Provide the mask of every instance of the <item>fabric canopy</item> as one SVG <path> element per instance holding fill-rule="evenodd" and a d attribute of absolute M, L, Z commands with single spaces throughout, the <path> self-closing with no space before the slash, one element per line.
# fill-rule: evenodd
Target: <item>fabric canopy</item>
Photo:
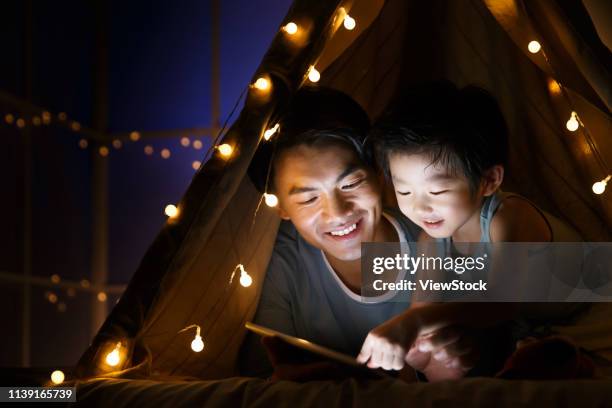
<path fill-rule="evenodd" d="M 510 163 L 503 189 L 521 193 L 548 211 L 568 221 L 589 241 L 610 241 L 612 214 L 608 191 L 601 195 L 592 194 L 591 185 L 611 172 L 606 163 L 612 161 L 611 119 L 610 52 L 599 38 L 581 1 L 446 0 L 324 1 L 295 0 L 283 24 L 294 20 L 303 31 L 293 40 L 280 29 L 252 80 L 264 75 L 273 81 L 269 95 L 250 87 L 240 116 L 226 133 L 222 142 L 234 145 L 234 153 L 228 160 L 215 153 L 195 176 L 179 206 L 181 216 L 167 223 L 149 248 L 122 297 L 79 362 L 76 375 L 83 377 L 102 375 L 131 378 L 171 375 L 213 379 L 235 375 L 239 347 L 245 334 L 244 325 L 254 314 L 279 221 L 274 210 L 261 204 L 261 198 L 245 173 L 266 128 L 272 127 L 275 112 L 305 80 L 309 67 L 314 64 L 322 73 L 320 83 L 345 91 L 356 99 L 375 120 L 397 92 L 420 81 L 445 78 L 459 85 L 474 84 L 484 87 L 497 97 L 508 122 L 510 134 Z M 205 350 L 196 354 L 189 348 L 196 330 L 178 331 L 193 324 L 200 325 Z M 570 133 L 564 125 L 575 110 L 586 128 Z M 121 363 L 114 367 L 107 365 L 104 358 L 120 341 Z M 358 22 L 355 30 L 349 31 L 341 27 L 346 11 Z M 254 280 L 248 288 L 240 285 L 240 263 Z M 528 53 L 527 44 L 537 38 L 545 52 Z"/>

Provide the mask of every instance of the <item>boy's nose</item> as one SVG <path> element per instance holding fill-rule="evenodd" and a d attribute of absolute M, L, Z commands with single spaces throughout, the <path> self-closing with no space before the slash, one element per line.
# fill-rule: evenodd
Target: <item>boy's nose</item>
<path fill-rule="evenodd" d="M 424 200 L 420 199 L 421 200 L 415 200 L 414 207 L 413 209 L 415 213 L 423 215 L 427 215 L 431 213 L 432 213 L 433 209 L 430 204 L 428 200 Z"/>

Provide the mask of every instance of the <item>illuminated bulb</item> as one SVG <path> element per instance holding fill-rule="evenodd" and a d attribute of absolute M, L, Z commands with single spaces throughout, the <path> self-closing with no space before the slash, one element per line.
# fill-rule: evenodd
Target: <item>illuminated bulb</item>
<path fill-rule="evenodd" d="M 201 352 L 204 348 L 204 343 L 202 338 L 200 334 L 200 327 L 196 325 L 196 334 L 194 339 L 191 343 L 191 347 L 194 352 Z"/>
<path fill-rule="evenodd" d="M 19 118 L 18 120 L 17 118 L 16 124 L 18 128 L 24 128 L 25 126 L 25 120 L 21 118 Z"/>
<path fill-rule="evenodd" d="M 557 81 L 553 79 L 549 79 L 548 84 L 548 88 L 551 94 L 556 95 L 560 94 L 561 92 L 561 86 Z"/>
<path fill-rule="evenodd" d="M 99 148 L 99 152 L 100 156 L 104 157 L 108 156 L 109 152 L 109 151 L 108 147 L 104 146 L 102 146 Z"/>
<path fill-rule="evenodd" d="M 55 274 L 53 274 L 50 279 L 51 279 L 52 283 L 56 284 L 60 282 L 60 280 L 61 280 L 59 275 Z"/>
<path fill-rule="evenodd" d="M 130 140 L 134 141 L 135 142 L 139 140 L 140 138 L 140 133 L 137 131 L 132 131 L 129 136 Z"/>
<path fill-rule="evenodd" d="M 344 18 L 343 24 L 346 29 L 348 30 L 352 30 L 355 28 L 356 24 L 356 23 L 355 19 L 351 17 L 347 14 Z"/>
<path fill-rule="evenodd" d="M 105 302 L 107 300 L 107 296 L 105 292 L 100 292 L 97 294 L 97 298 L 99 302 Z"/>
<path fill-rule="evenodd" d="M 595 194 L 601 194 L 605 191 L 607 184 L 607 183 L 612 177 L 612 175 L 608 175 L 606 178 L 593 184 L 592 189 Z"/>
<path fill-rule="evenodd" d="M 268 207 L 273 207 L 277 206 L 278 202 L 278 201 L 277 197 L 273 194 L 270 194 L 264 193 L 264 197 L 266 205 L 270 206 Z"/>
<path fill-rule="evenodd" d="M 201 141 L 199 140 L 195 140 L 193 143 L 193 145 L 194 149 L 199 150 L 201 149 L 203 145 Z"/>
<path fill-rule="evenodd" d="M 570 131 L 574 132 L 575 131 L 579 128 L 579 123 L 578 121 L 576 112 L 572 111 L 570 119 L 566 122 L 566 128 Z"/>
<path fill-rule="evenodd" d="M 65 378 L 65 377 L 64 373 L 60 370 L 56 370 L 51 373 L 51 380 L 54 384 L 58 385 L 63 383 Z"/>
<path fill-rule="evenodd" d="M 279 128 L 279 124 L 277 123 L 273 128 L 267 129 L 264 133 L 264 138 L 266 141 L 270 139 L 278 130 Z"/>
<path fill-rule="evenodd" d="M 55 304 L 56 303 L 58 299 L 57 295 L 53 293 L 49 293 L 48 296 L 48 301 L 53 304 Z"/>
<path fill-rule="evenodd" d="M 198 170 L 200 168 L 201 164 L 201 162 L 196 160 L 192 162 L 192 167 L 194 170 Z"/>
<path fill-rule="evenodd" d="M 170 204 L 166 206 L 164 211 L 167 216 L 171 218 L 173 218 L 177 216 L 179 212 L 178 208 L 174 205 L 172 204 Z"/>
<path fill-rule="evenodd" d="M 265 91 L 269 89 L 271 85 L 269 80 L 265 78 L 261 77 L 255 81 L 255 82 L 253 86 L 257 89 L 261 91 Z"/>
<path fill-rule="evenodd" d="M 116 139 L 112 141 L 112 144 L 115 149 L 120 149 L 122 146 L 122 142 L 120 140 Z"/>
<path fill-rule="evenodd" d="M 58 119 L 62 121 L 65 121 L 67 118 L 67 114 L 64 112 L 60 112 L 58 115 Z"/>
<path fill-rule="evenodd" d="M 146 155 L 152 155 L 153 153 L 153 147 L 149 145 L 147 145 L 146 147 L 145 145 L 144 151 Z"/>
<path fill-rule="evenodd" d="M 538 41 L 532 40 L 534 41 L 529 42 L 528 47 L 529 52 L 535 54 L 540 51 L 541 47 L 540 43 Z"/>
<path fill-rule="evenodd" d="M 40 126 L 41 122 L 41 118 L 37 116 L 34 116 L 32 119 L 32 124 L 35 126 Z"/>
<path fill-rule="evenodd" d="M 217 148 L 222 156 L 227 157 L 225 158 L 230 157 L 233 151 L 233 149 L 231 145 L 227 144 L 223 144 L 217 147 Z"/>
<path fill-rule="evenodd" d="M 320 79 L 320 74 L 318 70 L 313 66 L 311 66 L 308 73 L 308 78 L 311 82 L 315 83 L 319 81 Z"/>
<path fill-rule="evenodd" d="M 90 286 L 90 282 L 86 279 L 82 279 L 80 283 L 83 288 L 88 288 Z"/>
<path fill-rule="evenodd" d="M 247 273 L 242 264 L 240 264 L 239 267 L 241 271 L 240 280 L 240 284 L 244 287 L 249 287 L 252 283 L 252 279 L 248 273 Z"/>
<path fill-rule="evenodd" d="M 75 121 L 71 125 L 71 129 L 76 132 L 78 132 L 81 128 L 81 124 Z"/>
<path fill-rule="evenodd" d="M 294 22 L 290 22 L 284 26 L 283 29 L 287 34 L 292 35 L 296 34 L 298 30 L 298 26 Z"/>
<path fill-rule="evenodd" d="M 80 139 L 79 142 L 79 147 L 83 149 L 86 149 L 88 146 L 88 141 L 85 139 Z"/>
<path fill-rule="evenodd" d="M 118 365 L 120 361 L 120 354 L 119 352 L 121 345 L 120 341 L 111 352 L 107 354 L 105 361 L 109 366 L 113 367 Z"/>
<path fill-rule="evenodd" d="M 171 153 L 169 149 L 165 148 L 163 148 L 160 154 L 163 159 L 168 159 L 171 155 Z"/>
<path fill-rule="evenodd" d="M 181 145 L 185 147 L 188 147 L 190 144 L 190 139 L 187 137 L 182 137 L 180 141 Z"/>
<path fill-rule="evenodd" d="M 42 120 L 44 124 L 49 124 L 51 121 L 51 116 L 50 112 L 46 111 L 43 111 L 42 114 Z"/>
<path fill-rule="evenodd" d="M 10 114 L 6 114 L 4 118 L 6 123 L 8 124 L 12 124 L 14 121 L 15 120 L 14 115 Z"/>

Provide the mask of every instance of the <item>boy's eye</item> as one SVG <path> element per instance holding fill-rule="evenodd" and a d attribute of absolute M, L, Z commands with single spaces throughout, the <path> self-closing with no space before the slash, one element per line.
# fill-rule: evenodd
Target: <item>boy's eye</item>
<path fill-rule="evenodd" d="M 429 192 L 433 195 L 437 195 L 445 193 L 449 191 L 450 190 L 439 190 L 441 191 Z"/>
<path fill-rule="evenodd" d="M 342 186 L 342 189 L 349 189 L 354 188 L 360 185 L 363 181 L 363 179 L 360 179 L 349 183 Z"/>
<path fill-rule="evenodd" d="M 317 196 L 310 198 L 304 201 L 298 202 L 299 205 L 304 205 L 312 203 L 316 200 Z"/>
<path fill-rule="evenodd" d="M 403 192 L 397 191 L 398 194 L 404 196 L 406 196 L 410 194 L 410 192 Z"/>

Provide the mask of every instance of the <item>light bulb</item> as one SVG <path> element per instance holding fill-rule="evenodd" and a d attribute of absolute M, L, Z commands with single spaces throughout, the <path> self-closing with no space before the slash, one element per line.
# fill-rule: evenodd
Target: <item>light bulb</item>
<path fill-rule="evenodd" d="M 107 296 L 105 292 L 100 292 L 97 294 L 97 298 L 99 302 L 105 302 L 107 300 Z"/>
<path fill-rule="evenodd" d="M 139 140 L 141 136 L 139 132 L 137 131 L 132 131 L 129 136 L 131 140 L 135 142 Z"/>
<path fill-rule="evenodd" d="M 269 80 L 265 78 L 261 77 L 255 81 L 255 82 L 253 86 L 257 89 L 261 91 L 265 91 L 269 89 L 271 85 Z"/>
<path fill-rule="evenodd" d="M 146 147 L 145 145 L 144 151 L 146 155 L 152 155 L 154 150 L 152 146 L 148 145 Z"/>
<path fill-rule="evenodd" d="M 191 343 L 191 347 L 194 352 L 201 352 L 204 348 L 204 343 L 202 337 L 198 334 L 197 333 L 194 339 Z"/>
<path fill-rule="evenodd" d="M 122 143 L 121 140 L 117 139 L 116 139 L 112 141 L 112 144 L 115 149 L 120 149 L 122 147 Z"/>
<path fill-rule="evenodd" d="M 308 73 L 308 78 L 311 82 L 315 83 L 319 81 L 320 79 L 320 74 L 318 70 L 313 66 L 311 66 Z"/>
<path fill-rule="evenodd" d="M 279 128 L 279 124 L 278 123 L 273 127 L 271 128 L 266 130 L 264 133 L 264 139 L 267 141 L 277 132 Z"/>
<path fill-rule="evenodd" d="M 283 29 L 287 34 L 292 35 L 296 34 L 298 30 L 298 26 L 294 22 L 290 22 L 284 26 Z"/>
<path fill-rule="evenodd" d="M 606 178 L 593 184 L 592 189 L 595 194 L 601 194 L 605 191 L 607 184 L 607 183 L 612 177 L 610 174 Z"/>
<path fill-rule="evenodd" d="M 240 284 L 244 287 L 249 287 L 252 283 L 252 279 L 248 273 L 247 273 L 242 264 L 240 264 L 239 267 L 241 271 L 240 282 Z"/>
<path fill-rule="evenodd" d="M 192 167 L 194 170 L 198 170 L 200 168 L 201 164 L 201 162 L 196 160 L 192 162 Z"/>
<path fill-rule="evenodd" d="M 11 124 L 13 123 L 15 118 L 14 115 L 13 115 L 9 113 L 5 115 L 5 121 L 7 124 Z"/>
<path fill-rule="evenodd" d="M 51 373 L 51 380 L 54 384 L 58 385 L 64 382 L 65 377 L 64 373 L 60 370 L 56 370 Z"/>
<path fill-rule="evenodd" d="M 104 157 L 108 156 L 109 152 L 109 151 L 108 147 L 104 146 L 102 146 L 99 148 L 99 152 L 100 156 Z"/>
<path fill-rule="evenodd" d="M 182 146 L 187 147 L 190 145 L 190 139 L 187 137 L 182 137 L 180 142 Z"/>
<path fill-rule="evenodd" d="M 351 17 L 347 14 L 344 18 L 343 24 L 346 29 L 348 30 L 352 30 L 355 28 L 356 24 L 356 23 L 355 19 Z"/>
<path fill-rule="evenodd" d="M 114 367 L 118 365 L 120 361 L 120 355 L 119 351 L 121 346 L 121 343 L 117 343 L 115 347 L 111 352 L 107 354 L 105 361 L 109 366 Z"/>
<path fill-rule="evenodd" d="M 174 205 L 172 204 L 170 204 L 166 206 L 164 211 L 167 216 L 171 218 L 175 218 L 178 214 L 179 212 L 178 208 Z"/>
<path fill-rule="evenodd" d="M 83 149 L 86 149 L 88 146 L 88 141 L 85 139 L 80 139 L 79 142 L 79 147 Z"/>
<path fill-rule="evenodd" d="M 570 131 L 574 132 L 575 131 L 579 128 L 579 123 L 576 112 L 572 111 L 570 119 L 566 122 L 566 128 Z"/>
<path fill-rule="evenodd" d="M 169 149 L 165 148 L 163 148 L 160 154 L 163 159 L 168 159 L 171 155 L 171 153 Z"/>
<path fill-rule="evenodd" d="M 79 123 L 75 121 L 71 123 L 71 129 L 76 132 L 80 131 L 81 127 L 80 123 Z"/>
<path fill-rule="evenodd" d="M 273 194 L 264 193 L 264 197 L 266 205 L 267 205 L 270 207 L 274 207 L 278 205 L 278 201 L 277 197 Z"/>
<path fill-rule="evenodd" d="M 534 41 L 529 42 L 528 47 L 529 52 L 535 54 L 540 51 L 541 47 L 540 43 L 538 41 L 532 40 Z"/>
<path fill-rule="evenodd" d="M 198 140 L 195 140 L 193 143 L 193 148 L 197 150 L 200 150 L 203 146 L 202 141 Z"/>
<path fill-rule="evenodd" d="M 233 151 L 233 149 L 231 145 L 225 143 L 217 147 L 217 148 L 222 156 L 227 157 L 225 158 L 230 157 Z"/>

